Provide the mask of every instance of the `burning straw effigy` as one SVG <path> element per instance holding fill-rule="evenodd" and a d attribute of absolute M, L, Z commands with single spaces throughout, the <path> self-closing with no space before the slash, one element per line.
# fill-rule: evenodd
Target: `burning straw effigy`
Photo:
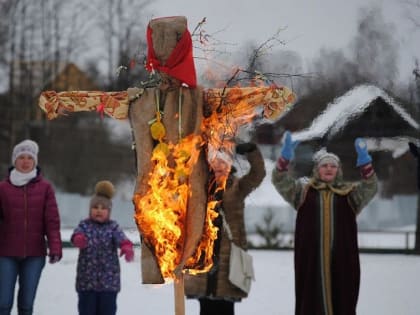
<path fill-rule="evenodd" d="M 142 283 L 147 284 L 157 284 L 175 280 L 175 314 L 184 314 L 183 273 L 187 272 L 192 274 L 209 271 L 212 266 L 213 245 L 218 233 L 212 221 L 217 217 L 216 204 L 206 190 L 210 171 L 222 162 L 228 165 L 225 172 L 227 178 L 232 160 L 235 136 L 240 127 L 258 118 L 275 119 L 295 100 L 294 94 L 286 87 L 264 86 L 204 89 L 197 85 L 192 48 L 192 41 L 185 17 L 178 16 L 153 19 L 149 22 L 147 33 L 148 47 L 146 68 L 151 72 L 159 75 L 160 81 L 156 86 L 147 88 L 137 87 L 117 92 L 81 91 L 60 92 L 46 91 L 41 94 L 39 105 L 46 113 L 48 119 L 53 119 L 64 113 L 82 111 L 100 111 L 116 119 L 130 119 L 135 143 L 137 164 L 137 179 L 133 199 L 135 220 L 142 240 L 141 259 Z"/>

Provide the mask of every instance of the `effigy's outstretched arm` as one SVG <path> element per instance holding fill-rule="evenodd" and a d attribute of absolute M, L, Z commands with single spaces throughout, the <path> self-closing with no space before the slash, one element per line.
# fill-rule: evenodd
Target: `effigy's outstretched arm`
<path fill-rule="evenodd" d="M 288 88 L 284 86 L 255 86 L 251 87 L 216 88 L 210 88 L 205 90 L 205 98 L 206 104 L 210 107 L 212 111 L 217 110 L 219 117 L 221 112 L 228 112 L 230 116 L 239 119 L 245 123 L 249 123 L 249 115 L 255 116 L 255 110 L 258 106 L 263 108 L 262 114 L 264 118 L 271 120 L 275 120 L 279 118 L 281 114 L 287 110 L 296 100 L 296 95 Z"/>
<path fill-rule="evenodd" d="M 234 141 L 240 128 L 245 125 L 250 123 L 255 120 L 265 119 L 269 121 L 274 121 L 290 108 L 295 101 L 296 97 L 294 93 L 288 88 L 283 86 L 255 86 L 253 87 L 215 88 L 206 89 L 204 94 L 205 104 L 210 114 L 204 119 L 202 127 L 208 142 L 208 154 L 207 159 L 211 168 L 217 167 L 221 160 L 230 165 L 233 161 L 233 151 Z M 227 176 L 230 168 L 226 168 L 226 172 L 225 176 Z"/>
<path fill-rule="evenodd" d="M 56 118 L 61 115 L 65 115 L 71 112 L 88 111 L 97 111 L 101 113 L 104 113 L 116 119 L 126 119 L 128 116 L 128 110 L 129 104 L 127 91 L 108 92 L 98 91 L 68 91 L 64 92 L 46 91 L 41 93 L 39 100 L 39 107 L 47 114 L 47 119 L 51 120 Z"/>

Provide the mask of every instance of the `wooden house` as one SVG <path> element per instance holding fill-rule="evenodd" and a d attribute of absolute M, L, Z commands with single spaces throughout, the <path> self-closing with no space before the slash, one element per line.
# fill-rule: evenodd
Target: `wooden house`
<path fill-rule="evenodd" d="M 99 90 L 98 85 L 83 71 L 79 67 L 73 63 L 68 63 L 61 66 L 61 68 L 57 75 L 51 78 L 42 89 L 43 90 L 67 91 L 76 90 L 88 90 L 90 91 Z"/>
<path fill-rule="evenodd" d="M 10 84 L 10 90 L 0 96 L 0 115 L 2 118 L 0 125 L 1 129 L 0 136 L 0 147 L 4 149 L 4 152 L 11 152 L 14 145 L 21 139 L 30 137 L 38 141 L 41 137 L 43 125 L 45 124 L 45 116 L 41 111 L 38 105 L 39 97 L 41 91 L 46 90 L 67 91 L 65 90 L 98 90 L 99 88 L 91 78 L 75 64 L 66 62 L 55 63 L 44 61 L 16 61 L 12 63 L 14 69 Z M 3 175 L 10 163 L 10 159 L 9 154 L 3 154 L 0 159 L 0 170 Z"/>
<path fill-rule="evenodd" d="M 356 155 L 354 148 L 354 139 L 361 136 L 367 140 L 369 150 L 374 160 L 374 165 L 379 177 L 384 183 L 381 191 L 385 195 L 415 193 L 416 186 L 415 182 L 416 162 L 409 153 L 408 141 L 417 141 L 420 137 L 419 123 L 405 110 L 401 103 L 379 88 L 372 85 L 362 85 L 354 88 L 326 105 L 324 110 L 315 109 L 309 104 L 295 106 L 272 127 L 279 131 L 291 130 L 293 138 L 301 141 L 296 152 L 295 170 L 300 175 L 310 175 L 313 165 L 311 155 L 322 147 L 339 155 L 342 160 L 345 178 L 351 180 L 359 178 L 358 171 L 355 167 Z M 273 133 L 270 141 L 274 143 L 280 141 L 281 133 Z"/>

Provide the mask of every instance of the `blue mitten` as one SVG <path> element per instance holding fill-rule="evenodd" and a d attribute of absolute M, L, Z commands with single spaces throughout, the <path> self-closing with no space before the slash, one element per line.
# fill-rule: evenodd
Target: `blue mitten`
<path fill-rule="evenodd" d="M 291 135 L 289 131 L 286 131 L 285 134 L 283 142 L 283 145 L 281 149 L 281 156 L 285 159 L 289 161 L 293 159 L 295 149 L 299 143 L 299 141 L 293 141 L 291 137 Z"/>
<path fill-rule="evenodd" d="M 357 154 L 357 163 L 356 165 L 357 167 L 365 165 L 372 162 L 372 158 L 369 154 L 367 149 L 367 145 L 365 140 L 361 138 L 356 138 L 355 143 L 355 147 Z"/>

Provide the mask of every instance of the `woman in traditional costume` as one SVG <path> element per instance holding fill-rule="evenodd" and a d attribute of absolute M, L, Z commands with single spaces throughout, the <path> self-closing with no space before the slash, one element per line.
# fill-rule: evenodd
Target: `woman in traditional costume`
<path fill-rule="evenodd" d="M 356 218 L 363 208 L 374 196 L 377 190 L 377 178 L 371 163 L 372 159 L 367 150 L 366 142 L 359 138 L 355 140 L 355 146 L 357 153 L 357 165 L 361 172 L 361 181 L 354 183 L 347 183 L 343 181 L 341 163 L 338 156 L 323 149 L 314 154 L 314 165 L 312 177 L 308 179 L 303 178 L 295 179 L 288 172 L 289 163 L 293 158 L 298 141 L 293 141 L 290 133 L 286 132 L 280 157 L 272 174 L 272 181 L 275 187 L 285 200 L 291 204 L 297 211 L 295 234 L 294 258 L 295 262 L 295 315 L 330 315 L 334 314 L 345 315 L 355 315 L 360 283 L 360 268 Z"/>

